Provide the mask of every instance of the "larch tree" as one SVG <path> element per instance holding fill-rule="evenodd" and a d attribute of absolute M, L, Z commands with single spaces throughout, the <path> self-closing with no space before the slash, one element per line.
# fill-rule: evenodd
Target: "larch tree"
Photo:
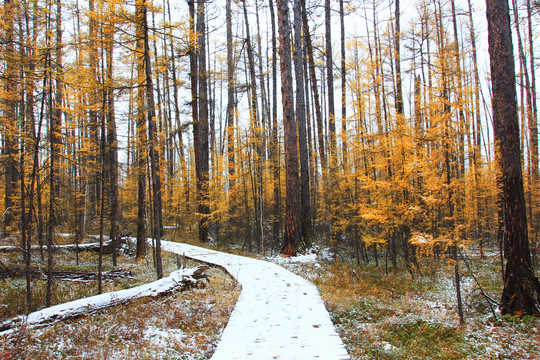
<path fill-rule="evenodd" d="M 262 183 L 263 171 L 262 128 L 259 118 L 258 101 L 258 90 L 256 78 L 255 67 L 252 43 L 250 33 L 249 21 L 246 4 L 245 0 L 243 0 L 242 5 L 244 16 L 246 35 L 246 50 L 248 58 L 249 85 L 250 91 L 250 126 L 252 134 L 254 138 L 254 148 L 255 152 L 254 163 L 255 170 L 253 191 L 254 211 L 256 222 L 256 232 L 257 242 L 259 249 L 264 248 L 264 242 L 263 219 L 263 198 Z"/>
<path fill-rule="evenodd" d="M 520 316 L 527 315 L 533 315 L 540 316 L 538 301 L 540 294 L 540 285 L 535 275 L 532 267 L 529 244 L 526 209 L 523 186 L 523 181 L 520 157 L 519 127 L 517 111 L 517 101 L 515 75 L 515 70 L 508 0 L 486 0 L 491 77 L 494 133 L 496 150 L 499 154 L 500 170 L 502 174 L 502 191 L 504 198 L 504 222 L 506 234 L 505 255 L 507 261 L 500 307 L 501 313 Z"/>
<path fill-rule="evenodd" d="M 156 122 L 157 120 L 155 112 L 154 91 L 150 53 L 149 34 L 148 24 L 146 15 L 147 7 L 146 0 L 143 0 L 143 14 L 142 18 L 143 34 L 143 43 L 146 95 L 146 99 L 148 126 L 148 139 L 151 173 L 153 222 L 152 229 L 152 237 L 155 242 L 155 263 L 157 278 L 161 279 L 163 275 L 161 251 L 162 221 L 162 206 L 161 183 L 160 158 L 158 147 Z"/>
<path fill-rule="evenodd" d="M 347 95 L 347 79 L 346 56 L 345 26 L 345 19 L 344 2 L 343 0 L 339 0 L 340 28 L 341 62 L 341 101 L 342 123 L 341 135 L 342 139 L 342 154 L 344 174 L 346 175 L 348 170 L 348 162 L 347 131 Z M 399 5 L 399 1 L 396 1 Z"/>
<path fill-rule="evenodd" d="M 276 25 L 274 5 L 273 0 L 269 0 L 270 20 L 271 21 L 272 55 L 272 118 L 271 122 L 272 126 L 270 141 L 269 153 L 271 161 L 271 168 L 273 175 L 273 198 L 274 202 L 273 207 L 273 227 L 274 237 L 279 237 L 281 230 L 281 197 L 280 166 L 280 149 L 278 139 L 278 118 L 277 95 L 277 46 Z"/>
<path fill-rule="evenodd" d="M 337 207 L 338 203 L 337 194 L 337 173 L 338 169 L 337 160 L 337 144 L 335 120 L 334 86 L 333 65 L 332 39 L 331 24 L 331 13 L 332 9 L 330 0 L 325 0 L 325 54 L 326 76 L 328 111 L 328 125 L 329 147 L 329 186 L 331 202 L 332 234 L 334 241 L 338 240 Z"/>
<path fill-rule="evenodd" d="M 199 240 L 202 242 L 208 242 L 209 220 L 210 209 L 209 206 L 209 151 L 208 128 L 208 73 L 206 67 L 206 33 L 205 10 L 205 0 L 197 0 L 197 22 L 196 26 L 197 40 L 197 63 L 198 109 L 198 118 L 194 122 L 193 126 L 194 130 L 194 145 L 196 148 L 195 154 L 197 185 L 197 197 L 199 221 Z"/>
<path fill-rule="evenodd" d="M 226 45 L 227 49 L 227 99 L 226 122 L 227 153 L 228 165 L 228 176 L 230 195 L 229 215 L 234 219 L 235 213 L 235 206 L 233 197 L 235 185 L 235 157 L 234 134 L 234 118 L 236 109 L 235 102 L 235 85 L 234 74 L 235 70 L 233 49 L 231 0 L 226 0 L 226 25 L 227 41 Z"/>
<path fill-rule="evenodd" d="M 289 8 L 287 0 L 277 0 L 278 18 L 279 40 L 280 45 L 279 49 L 281 73 L 281 82 L 284 123 L 285 151 L 286 191 L 286 206 L 285 229 L 281 252 L 288 255 L 295 255 L 301 236 L 300 207 L 300 194 L 298 168 L 298 161 L 296 121 L 294 111 L 294 101 L 291 53 L 291 30 L 289 18 Z"/>
<path fill-rule="evenodd" d="M 540 186 L 540 182 L 539 157 L 538 153 L 539 149 L 538 140 L 538 113 L 537 102 L 536 77 L 534 47 L 534 39 L 532 17 L 532 7 L 531 0 L 526 0 L 528 27 L 528 39 L 529 57 L 531 73 L 530 80 L 530 89 L 533 113 L 531 119 L 529 131 L 531 144 L 531 162 L 532 182 L 531 187 L 534 189 L 530 195 L 531 203 L 533 201 L 538 204 L 539 195 L 538 190 Z M 537 205 L 534 212 L 531 205 L 530 214 L 531 227 L 533 236 L 532 245 L 533 267 L 537 262 L 537 247 L 539 242 L 540 230 L 540 209 Z"/>
<path fill-rule="evenodd" d="M 154 256 L 157 279 L 163 278 L 161 251 L 161 238 L 162 234 L 161 221 L 162 212 L 160 158 L 158 149 L 153 79 L 150 54 L 149 33 L 147 14 L 147 0 L 137 0 L 136 5 L 136 38 L 138 93 L 137 126 L 138 178 L 138 210 L 137 255 L 140 259 L 144 255 L 146 248 L 145 205 L 146 193 L 146 154 L 148 154 L 150 161 L 152 205 L 152 226 L 151 231 L 154 244 Z"/>
<path fill-rule="evenodd" d="M 308 148 L 306 124 L 307 120 L 306 115 L 305 81 L 303 55 L 302 36 L 302 7 L 301 0 L 295 0 L 293 5 L 294 31 L 294 63 L 296 87 L 296 121 L 298 129 L 298 135 L 300 158 L 300 176 L 301 222 L 302 238 L 306 246 L 311 239 L 311 216 L 310 193 L 310 182 L 309 167 Z"/>
<path fill-rule="evenodd" d="M 137 82 L 136 131 L 137 137 L 136 141 L 137 173 L 137 239 L 136 252 L 137 258 L 142 259 L 146 254 L 147 231 L 146 228 L 146 194 L 147 190 L 146 181 L 147 138 L 146 109 L 145 101 L 146 101 L 144 81 L 145 77 L 144 29 L 144 24 L 146 16 L 146 8 L 143 0 L 138 0 L 135 5 L 136 15 L 136 51 Z"/>
<path fill-rule="evenodd" d="M 16 161 L 17 145 L 16 141 L 17 137 L 17 122 L 15 121 L 17 100 L 17 91 L 16 80 L 17 76 L 15 52 L 14 18 L 16 14 L 14 0 L 5 0 L 3 17 L 4 21 L 3 27 L 5 32 L 5 70 L 3 77 L 4 95 L 2 98 L 2 106 L 4 114 L 2 121 L 2 137 L 4 144 L 2 147 L 2 154 L 5 158 L 4 163 L 4 203 L 5 209 L 2 215 L 2 230 L 4 234 L 9 233 L 12 223 L 12 215 L 14 202 L 13 198 L 16 185 Z"/>
<path fill-rule="evenodd" d="M 325 148 L 322 113 L 321 108 L 318 83 L 316 75 L 316 71 L 313 47 L 308 21 L 306 6 L 305 0 L 301 0 L 302 10 L 303 34 L 306 47 L 309 75 L 311 82 L 311 87 L 313 94 L 313 101 L 315 116 L 317 127 L 317 141 L 319 153 L 319 157 L 322 170 L 322 178 L 324 197 L 326 199 L 326 194 L 324 186 L 325 176 L 327 177 L 327 156 Z M 308 96 L 307 91 L 305 96 Z"/>
<path fill-rule="evenodd" d="M 119 208 L 119 197 L 118 182 L 119 178 L 118 171 L 119 164 L 118 159 L 118 150 L 117 129 L 115 107 L 113 68 L 114 56 L 114 20 L 116 9 L 116 3 L 112 1 L 109 9 L 110 15 L 108 23 L 105 26 L 104 32 L 106 44 L 106 77 L 105 96 L 106 108 L 107 152 L 107 165 L 109 196 L 109 213 L 110 231 L 109 236 L 112 242 L 112 258 L 113 266 L 117 267 L 117 253 L 119 230 L 118 232 Z"/>

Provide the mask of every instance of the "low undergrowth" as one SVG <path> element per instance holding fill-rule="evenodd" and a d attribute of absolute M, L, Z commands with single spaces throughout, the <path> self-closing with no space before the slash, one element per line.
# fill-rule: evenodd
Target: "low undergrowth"
<path fill-rule="evenodd" d="M 134 301 L 127 305 L 114 307 L 99 313 L 37 329 L 22 329 L 2 339 L 0 347 L 0 359 L 130 359 L 207 359 L 211 357 L 239 294 L 239 288 L 233 280 L 219 269 L 211 268 L 208 272 L 210 279 L 206 287 L 183 292 L 176 292 L 169 296 L 155 299 L 142 299 Z"/>
<path fill-rule="evenodd" d="M 111 255 L 103 255 L 103 271 L 117 269 L 130 270 L 131 276 L 116 278 L 103 281 L 103 292 L 110 292 L 129 288 L 156 280 L 156 273 L 153 266 L 151 254 L 144 260 L 138 261 L 133 257 L 119 254 L 117 260 L 117 267 L 113 268 Z M 0 322 L 27 312 L 26 299 L 26 277 L 8 277 L 0 281 Z M 90 296 L 96 295 L 98 287 L 97 280 L 64 280 L 56 279 L 53 283 L 52 300 L 52 305 L 58 304 Z M 94 252 L 79 252 L 78 264 L 75 252 L 59 250 L 54 252 L 54 270 L 92 272 L 97 272 L 98 266 L 98 254 Z M 32 268 L 39 269 L 43 272 L 43 276 L 37 279 L 32 279 L 32 312 L 46 307 L 46 279 L 45 274 L 47 267 L 47 257 L 41 258 L 39 251 L 32 251 Z M 22 266 L 24 262 L 20 252 L 0 254 L 0 268 L 8 269 Z M 163 252 L 163 267 L 165 276 L 177 269 L 176 256 Z M 90 242 L 96 239 L 89 239 Z"/>
<path fill-rule="evenodd" d="M 471 258 L 467 260 L 471 270 L 461 260 L 462 272 L 461 283 L 466 322 L 460 326 L 457 314 L 453 277 L 453 268 L 442 259 L 436 264 L 430 264 L 429 269 L 437 269 L 428 273 L 416 274 L 414 280 L 404 269 L 385 272 L 384 268 L 364 264 L 358 265 L 347 262 L 318 261 L 313 263 L 296 264 L 290 268 L 314 282 L 318 287 L 339 333 L 343 340 L 352 359 L 540 359 L 540 320 L 536 318 L 519 319 L 501 316 L 496 305 L 487 301 L 482 292 L 494 299 L 498 299 L 502 288 L 500 269 L 496 257 L 489 257 L 484 259 Z"/>

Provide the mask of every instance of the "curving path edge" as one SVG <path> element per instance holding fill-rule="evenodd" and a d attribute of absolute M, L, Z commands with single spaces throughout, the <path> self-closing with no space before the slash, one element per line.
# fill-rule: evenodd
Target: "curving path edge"
<path fill-rule="evenodd" d="M 317 289 L 312 283 L 278 265 L 269 262 L 221 252 L 176 242 L 162 241 L 162 249 L 197 260 L 221 266 L 241 284 L 242 291 L 212 359 L 217 360 L 248 359 L 321 359 L 327 360 L 350 359 L 343 343 L 338 335 Z"/>

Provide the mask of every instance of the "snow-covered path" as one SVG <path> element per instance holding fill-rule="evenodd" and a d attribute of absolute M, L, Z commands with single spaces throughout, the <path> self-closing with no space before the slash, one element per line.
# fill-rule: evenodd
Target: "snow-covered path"
<path fill-rule="evenodd" d="M 223 333 L 222 338 L 212 359 L 217 360 L 248 359 L 320 359 L 329 360 L 350 358 L 331 321 L 317 288 L 310 282 L 276 264 L 179 243 L 163 241 L 161 249 L 224 267 L 242 286 L 241 295 Z"/>

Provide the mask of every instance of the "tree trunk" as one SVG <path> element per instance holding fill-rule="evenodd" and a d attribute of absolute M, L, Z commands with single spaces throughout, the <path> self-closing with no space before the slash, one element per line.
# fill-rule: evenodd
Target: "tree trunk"
<path fill-rule="evenodd" d="M 480 202 L 479 170 L 481 167 L 481 162 L 482 158 L 481 153 L 481 136 L 482 128 L 480 110 L 480 83 L 478 67 L 476 42 L 474 26 L 471 0 L 468 0 L 468 9 L 470 37 L 471 41 L 473 61 L 474 85 L 474 108 L 475 112 L 474 119 L 473 144 L 474 142 L 473 153 L 474 188 L 475 195 L 477 227 L 476 231 L 479 238 L 479 244 L 482 257 L 483 255 L 483 231 Z"/>
<path fill-rule="evenodd" d="M 161 225 L 162 209 L 161 190 L 160 157 L 159 152 L 157 148 L 158 144 L 154 98 L 153 93 L 153 82 L 150 55 L 148 27 L 146 14 L 147 10 L 146 0 L 143 0 L 143 19 L 144 57 L 146 95 L 146 103 L 148 114 L 148 124 L 149 152 L 151 169 L 152 189 L 152 202 L 153 218 L 152 237 L 155 242 L 155 263 L 157 278 L 161 279 L 163 275 L 161 253 L 161 238 L 162 230 Z"/>
<path fill-rule="evenodd" d="M 35 102 L 34 92 L 35 90 L 34 74 L 36 65 L 34 48 L 35 50 L 37 35 L 36 25 L 37 19 L 37 6 L 35 3 L 32 16 L 30 18 L 29 9 L 25 6 L 25 17 L 27 24 L 26 37 L 27 35 L 27 51 L 25 52 L 27 64 L 25 84 L 26 98 L 26 123 L 23 127 L 25 134 L 25 140 L 26 145 L 24 150 L 32 155 L 32 169 L 30 179 L 30 187 L 28 197 L 28 208 L 27 210 L 22 195 L 25 191 L 24 176 L 24 167 L 21 168 L 21 205 L 23 218 L 21 219 L 22 227 L 21 231 L 23 236 L 26 234 L 26 238 L 23 242 L 26 247 L 25 265 L 27 273 L 31 266 L 31 255 L 32 239 L 33 221 L 29 221 L 35 213 L 34 208 L 34 199 L 36 184 L 37 173 L 39 169 L 39 144 L 41 139 L 42 119 L 41 117 L 36 132 L 36 122 L 34 110 Z M 27 275 L 26 284 L 26 309 L 29 314 L 32 310 L 32 296 L 31 277 Z M 30 31 L 30 19 L 32 19 L 33 29 Z M 24 158 L 20 162 L 24 166 Z"/>
<path fill-rule="evenodd" d="M 246 5 L 244 0 L 242 1 L 246 31 L 246 45 L 248 58 L 248 62 L 250 85 L 251 94 L 250 99 L 250 127 L 252 131 L 252 135 L 255 139 L 255 148 L 257 155 L 255 158 L 255 183 L 253 189 L 254 205 L 256 224 L 257 243 L 260 248 L 265 246 L 261 246 L 264 242 L 263 237 L 262 204 L 263 199 L 262 186 L 262 164 L 263 160 L 261 126 L 259 119 L 257 85 L 254 60 Z"/>
<path fill-rule="evenodd" d="M 2 233 L 7 234 L 10 232 L 13 219 L 12 215 L 14 202 L 13 198 L 16 185 L 16 177 L 17 129 L 17 124 L 14 120 L 16 115 L 17 93 L 16 85 L 17 81 L 16 67 L 14 29 L 15 5 L 12 0 L 4 0 L 4 7 L 5 33 L 6 38 L 5 42 L 6 60 L 6 66 L 4 74 L 5 94 L 2 98 L 4 115 L 7 120 L 4 125 L 2 137 L 4 143 L 2 151 L 5 158 L 4 162 L 5 186 L 4 200 L 5 208 L 2 220 Z"/>
<path fill-rule="evenodd" d="M 308 56 L 309 69 L 311 81 L 311 86 L 313 93 L 313 97 L 317 127 L 317 134 L 319 153 L 323 177 L 323 193 L 325 193 L 324 186 L 324 178 L 327 173 L 327 169 L 326 152 L 324 144 L 323 124 L 319 94 L 319 89 L 315 69 L 315 63 L 313 51 L 313 47 L 308 23 L 305 0 L 301 0 L 302 6 L 303 33 L 306 44 L 306 48 Z"/>
<path fill-rule="evenodd" d="M 208 242 L 209 215 L 210 211 L 209 206 L 209 154 L 208 131 L 208 79 L 206 67 L 206 35 L 205 12 L 205 0 L 197 0 L 197 23 L 198 45 L 199 45 L 197 57 L 198 63 L 197 67 L 198 89 L 198 119 L 194 123 L 194 132 L 197 138 L 195 145 L 197 148 L 195 155 L 197 179 L 197 196 L 199 219 L 199 240 L 202 242 Z"/>
<path fill-rule="evenodd" d="M 285 152 L 286 182 L 286 217 L 284 238 L 281 251 L 285 254 L 290 255 L 294 255 L 300 240 L 301 233 L 298 168 L 297 140 L 293 98 L 293 81 L 291 71 L 291 33 L 289 19 L 288 0 L 277 0 L 279 37 L 280 47 L 281 83 L 284 120 Z"/>
<path fill-rule="evenodd" d="M 343 166 L 344 174 L 347 175 L 348 168 L 347 131 L 347 122 L 346 109 L 347 105 L 346 90 L 347 85 L 346 66 L 346 51 L 345 36 L 344 13 L 344 0 L 339 0 L 340 24 L 341 36 L 340 40 L 341 46 L 341 99 L 342 121 L 342 150 Z"/>
<path fill-rule="evenodd" d="M 309 246 L 311 239 L 311 216 L 310 193 L 310 185 L 308 147 L 306 131 L 306 104 L 305 97 L 303 56 L 302 35 L 302 13 L 301 0 L 295 0 L 293 5 L 294 19 L 294 62 L 296 85 L 296 115 L 300 156 L 300 163 L 301 211 L 300 215 L 301 219 L 302 238 L 305 246 Z"/>
<path fill-rule="evenodd" d="M 88 64 L 90 72 L 90 77 L 89 82 L 91 87 L 89 90 L 89 107 L 88 116 L 90 132 L 90 156 L 89 154 L 90 170 L 89 196 L 90 216 L 91 220 L 97 214 L 100 196 L 99 192 L 100 172 L 97 164 L 99 164 L 99 134 L 98 113 L 96 109 L 98 106 L 98 78 L 97 65 L 98 67 L 97 30 L 95 7 L 94 0 L 89 0 L 88 6 L 90 15 L 89 20 L 89 47 Z"/>
<path fill-rule="evenodd" d="M 325 0 L 325 44 L 326 70 L 328 106 L 328 133 L 330 146 L 329 147 L 329 186 L 328 188 L 331 201 L 331 224 L 332 230 L 331 232 L 333 241 L 337 243 L 339 236 L 337 210 L 339 201 L 338 198 L 338 180 L 337 173 L 338 169 L 337 162 L 337 147 L 336 136 L 335 115 L 334 92 L 333 61 L 331 26 L 331 0 Z"/>
<path fill-rule="evenodd" d="M 332 181 L 331 187 L 335 187 L 335 177 L 337 169 L 337 148 L 336 139 L 335 116 L 334 91 L 333 62 L 331 26 L 331 0 L 325 0 L 325 41 L 326 71 L 328 98 L 328 129 L 330 141 L 330 169 Z"/>
<path fill-rule="evenodd" d="M 511 33 L 509 9 L 507 0 L 486 0 L 488 27 L 488 37 L 493 97 L 492 101 L 496 150 L 499 152 L 503 184 L 502 190 L 505 202 L 505 227 L 507 238 L 505 254 L 507 261 L 504 286 L 501 298 L 501 313 L 520 316 L 525 315 L 540 315 L 537 305 L 535 295 L 539 295 L 540 287 L 532 269 L 529 245 L 526 212 L 520 156 L 519 131 L 517 108 L 514 59 Z"/>
<path fill-rule="evenodd" d="M 110 238 L 113 244 L 112 262 L 115 268 L 117 265 L 117 260 L 118 228 L 119 207 L 118 174 L 118 150 L 117 135 L 113 86 L 114 82 L 113 71 L 114 28 L 109 24 L 105 28 L 106 42 L 106 59 L 107 63 L 106 74 L 106 94 L 107 110 L 106 114 L 107 122 L 107 158 L 109 186 L 110 206 L 109 212 L 110 230 Z M 111 10 L 114 14 L 115 7 L 114 2 L 111 5 Z"/>
<path fill-rule="evenodd" d="M 530 84 L 531 86 L 530 90 L 531 94 L 533 111 L 530 129 L 530 136 L 532 143 L 531 150 L 533 153 L 531 157 L 532 167 L 532 175 L 534 183 L 532 196 L 535 202 L 535 204 L 538 204 L 538 191 L 540 184 L 540 175 L 538 165 L 538 114 L 537 103 L 536 84 L 535 71 L 534 40 L 532 18 L 531 0 L 527 0 L 528 35 L 529 45 L 529 57 L 531 72 Z M 531 225 L 533 237 L 532 242 L 532 247 L 533 267 L 535 267 L 537 262 L 537 254 L 538 238 L 540 234 L 540 210 L 537 205 L 536 208 L 531 217 L 532 224 Z M 533 159 L 536 158 L 536 163 Z"/>
<path fill-rule="evenodd" d="M 274 198 L 273 215 L 273 228 L 274 236 L 278 238 L 281 231 L 281 200 L 280 161 L 280 151 L 278 139 L 277 103 L 277 44 L 276 27 L 275 14 L 273 0 L 269 0 L 269 4 L 271 20 L 272 36 L 272 88 L 273 92 L 272 101 L 272 128 L 271 137 L 270 154 L 273 177 Z"/>
<path fill-rule="evenodd" d="M 226 0 L 226 20 L 227 42 L 227 106 L 226 123 L 227 145 L 228 168 L 229 196 L 229 215 L 234 223 L 235 214 L 236 210 L 234 194 L 234 189 L 236 185 L 235 176 L 235 158 L 234 135 L 234 118 L 236 109 L 235 102 L 235 92 L 234 71 L 235 71 L 233 50 L 232 27 L 231 0 Z"/>
<path fill-rule="evenodd" d="M 198 200 L 199 189 L 198 187 L 199 182 L 198 177 L 199 169 L 197 160 L 199 157 L 199 129 L 198 122 L 199 118 L 198 93 L 198 55 L 196 46 L 196 34 L 195 19 L 196 15 L 195 8 L 195 0 L 188 0 L 190 18 L 189 22 L 190 30 L 190 40 L 189 42 L 190 46 L 189 50 L 190 72 L 191 107 L 192 111 L 193 135 L 193 144 L 195 160 L 196 186 L 197 186 L 196 195 Z M 190 230 L 191 228 L 191 222 L 190 224 Z"/>
<path fill-rule="evenodd" d="M 143 0 L 136 1 L 136 40 L 137 68 L 137 82 L 138 86 L 137 91 L 137 113 L 136 117 L 137 139 L 136 143 L 137 147 L 137 184 L 138 188 L 137 203 L 137 236 L 136 255 L 139 260 L 145 257 L 147 252 L 146 245 L 147 240 L 146 219 L 146 175 L 147 141 L 146 108 L 146 99 L 144 83 L 145 79 L 144 31 L 144 24 L 146 17 L 146 6 Z"/>

